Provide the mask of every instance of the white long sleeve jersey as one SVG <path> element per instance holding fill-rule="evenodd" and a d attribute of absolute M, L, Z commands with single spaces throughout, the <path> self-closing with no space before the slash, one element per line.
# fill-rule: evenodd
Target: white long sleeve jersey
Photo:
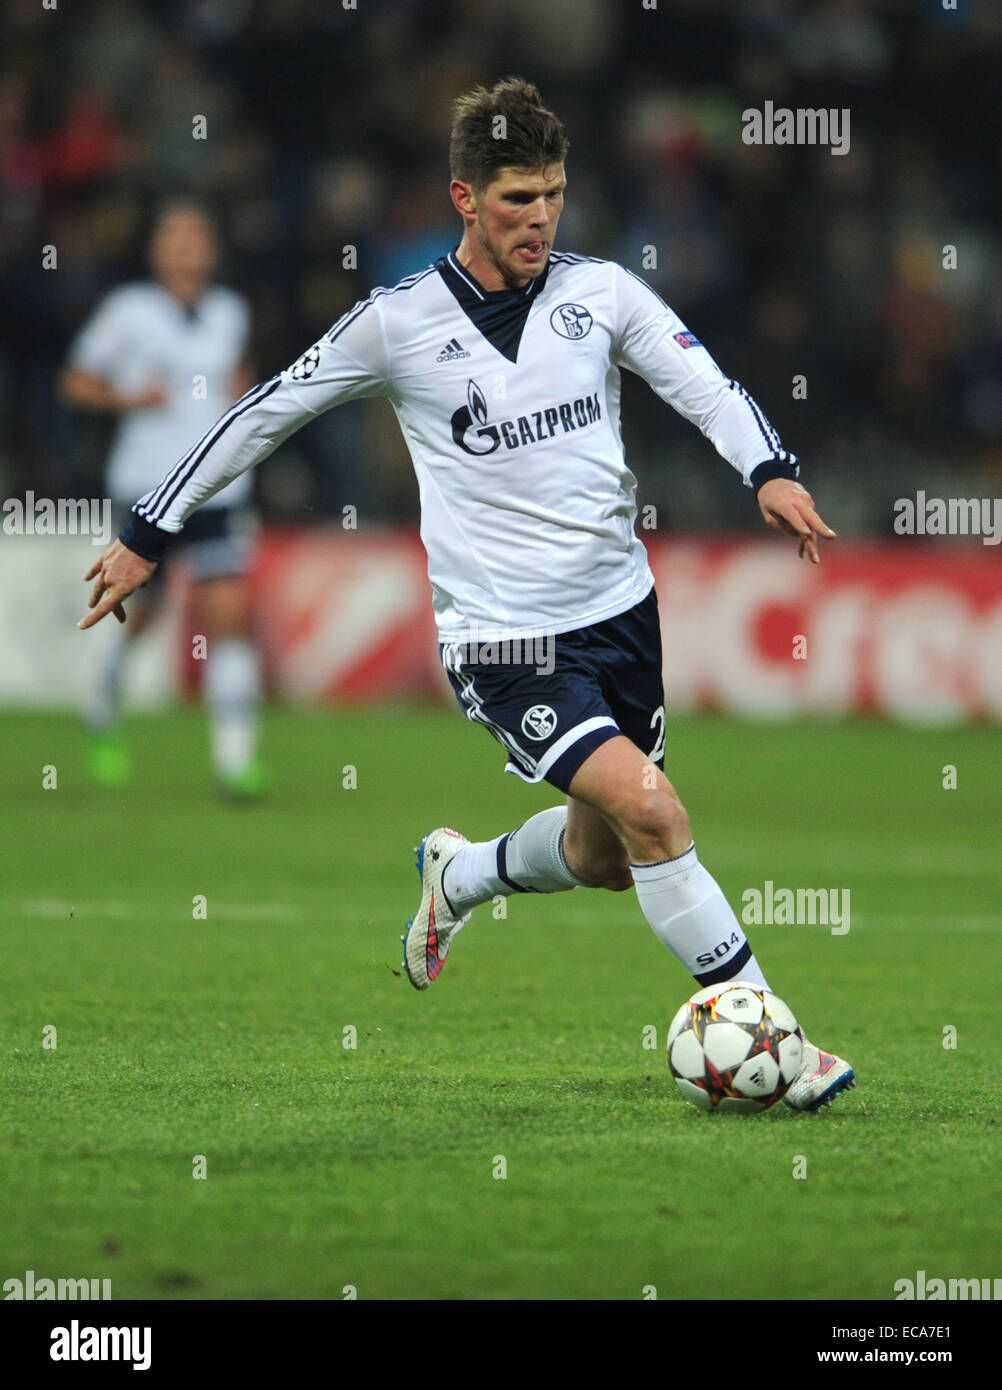
<path fill-rule="evenodd" d="M 378 288 L 352 308 L 287 370 L 251 390 L 220 419 L 135 506 L 135 534 L 177 533 L 190 513 L 315 416 L 349 399 L 381 395 L 390 399 L 408 445 L 420 489 L 421 523 L 440 641 L 503 640 L 527 634 L 566 632 L 622 613 L 644 597 L 653 583 L 645 549 L 634 531 L 636 479 L 627 466 L 620 429 L 620 366 L 633 371 L 705 435 L 750 486 L 768 476 L 797 476 L 798 466 L 749 394 L 725 376 L 700 342 L 647 284 L 614 262 L 553 253 L 544 273 L 521 290 L 488 292 L 451 255 L 391 288 Z"/>

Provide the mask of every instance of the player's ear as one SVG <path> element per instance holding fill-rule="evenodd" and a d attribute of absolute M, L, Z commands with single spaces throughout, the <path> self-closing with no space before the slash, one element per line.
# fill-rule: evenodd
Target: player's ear
<path fill-rule="evenodd" d="M 472 185 L 462 180 L 453 179 L 450 184 L 450 196 L 458 212 L 465 218 L 474 218 L 476 214 L 477 197 Z"/>

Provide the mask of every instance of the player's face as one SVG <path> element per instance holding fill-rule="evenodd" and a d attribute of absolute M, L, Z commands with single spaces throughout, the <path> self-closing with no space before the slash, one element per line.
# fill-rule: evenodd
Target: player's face
<path fill-rule="evenodd" d="M 168 214 L 155 230 L 150 250 L 150 258 L 153 269 L 158 278 L 169 282 L 176 279 L 201 282 L 207 281 L 211 275 L 216 261 L 217 249 L 215 236 L 211 224 L 198 210 L 179 209 Z"/>
<path fill-rule="evenodd" d="M 563 205 L 563 193 L 566 183 L 563 166 L 556 165 L 534 172 L 506 168 L 481 193 L 474 193 L 472 199 L 476 220 L 472 230 L 483 253 L 509 285 L 519 286 L 541 274 L 546 265 Z"/>

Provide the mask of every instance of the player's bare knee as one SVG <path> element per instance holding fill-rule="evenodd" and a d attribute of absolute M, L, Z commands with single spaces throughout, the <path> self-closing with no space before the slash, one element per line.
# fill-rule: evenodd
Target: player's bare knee
<path fill-rule="evenodd" d="M 667 857 L 684 851 L 691 839 L 690 823 L 686 810 L 672 789 L 665 787 L 648 792 L 631 807 L 623 819 L 629 842 L 635 853 L 643 855 L 642 863 L 651 858 Z"/>
<path fill-rule="evenodd" d="M 636 833 L 646 836 L 654 837 L 675 831 L 688 823 L 687 812 L 675 794 L 667 790 L 657 789 L 638 799 L 630 816 L 631 826 Z"/>

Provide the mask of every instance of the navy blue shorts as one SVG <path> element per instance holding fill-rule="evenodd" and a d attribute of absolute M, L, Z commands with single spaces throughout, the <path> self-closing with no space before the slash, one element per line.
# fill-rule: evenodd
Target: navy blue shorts
<path fill-rule="evenodd" d="M 483 725 L 509 754 L 505 770 L 532 782 L 547 781 L 566 793 L 576 772 L 598 746 L 621 733 L 632 740 L 658 767 L 664 768 L 665 712 L 660 627 L 656 594 L 653 587 L 645 599 L 624 613 L 590 626 L 550 637 L 491 644 L 445 644 L 440 656 L 458 702 L 470 721 Z"/>

